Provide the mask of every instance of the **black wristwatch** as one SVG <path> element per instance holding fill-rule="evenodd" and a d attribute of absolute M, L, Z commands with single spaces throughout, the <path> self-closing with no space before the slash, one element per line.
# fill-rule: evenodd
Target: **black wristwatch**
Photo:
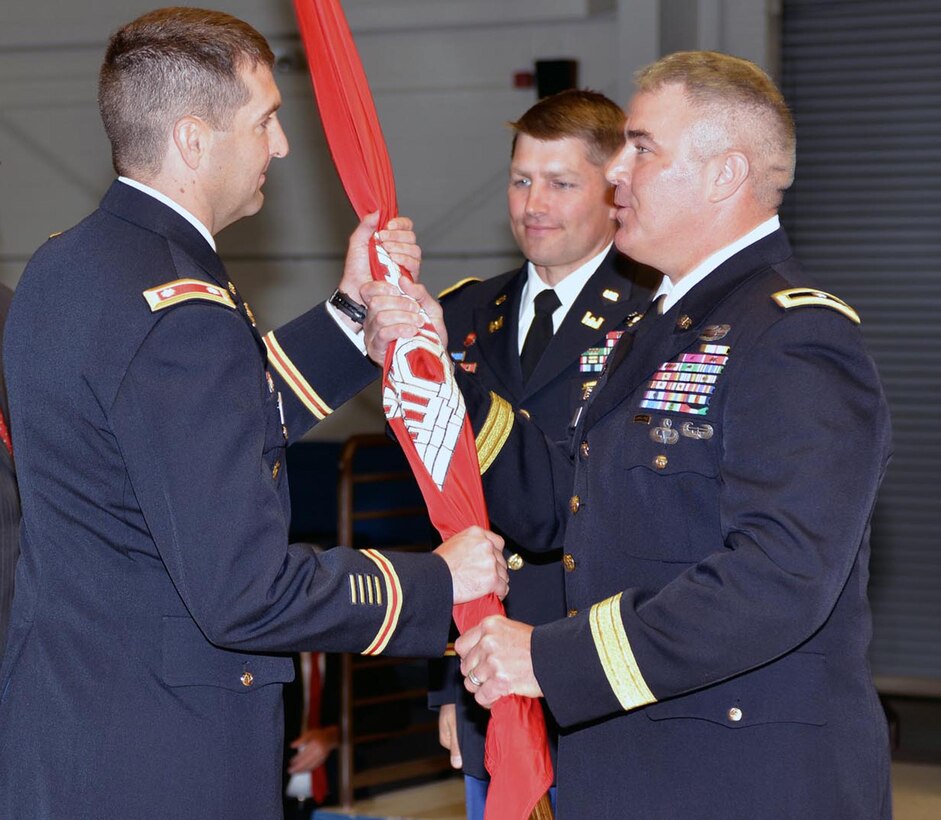
<path fill-rule="evenodd" d="M 357 323 L 362 325 L 366 317 L 366 306 L 356 302 L 338 288 L 328 300 L 331 305 Z"/>

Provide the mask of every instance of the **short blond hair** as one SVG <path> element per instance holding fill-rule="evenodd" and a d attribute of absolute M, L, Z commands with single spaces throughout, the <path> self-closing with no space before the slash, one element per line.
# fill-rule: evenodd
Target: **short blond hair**
<path fill-rule="evenodd" d="M 755 196 L 762 205 L 777 209 L 785 192 L 793 182 L 796 159 L 796 138 L 793 118 L 780 91 L 770 77 L 757 65 L 747 60 L 718 52 L 690 51 L 670 54 L 638 71 L 634 78 L 639 92 L 652 92 L 668 85 L 680 85 L 692 106 L 708 115 L 708 122 L 696 137 L 697 147 L 705 156 L 711 156 L 736 145 L 747 153 L 752 172 Z"/>

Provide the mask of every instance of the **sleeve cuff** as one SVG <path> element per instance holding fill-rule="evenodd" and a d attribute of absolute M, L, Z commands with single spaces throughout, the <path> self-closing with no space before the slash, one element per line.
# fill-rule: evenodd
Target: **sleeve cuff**
<path fill-rule="evenodd" d="M 328 301 L 325 305 L 327 312 L 355 347 L 365 356 L 367 355 L 367 350 L 365 345 L 364 332 L 361 327 L 359 331 L 354 331 L 342 320 L 342 314 L 332 305 Z"/>

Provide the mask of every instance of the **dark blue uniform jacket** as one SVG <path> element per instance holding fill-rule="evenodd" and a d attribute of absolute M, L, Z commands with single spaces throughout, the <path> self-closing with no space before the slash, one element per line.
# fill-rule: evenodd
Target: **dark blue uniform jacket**
<path fill-rule="evenodd" d="M 486 416 L 504 421 L 485 428 L 502 448 L 484 475 L 492 520 L 526 544 L 561 549 L 571 557 L 564 578 L 571 617 L 536 627 L 531 645 L 536 676 L 562 731 L 559 748 L 559 818 L 746 820 L 757 818 L 887 818 L 891 813 L 887 729 L 866 661 L 872 626 L 867 598 L 870 518 L 890 452 L 890 422 L 880 381 L 847 305 L 816 290 L 797 265 L 783 231 L 777 231 L 725 261 L 664 315 L 639 322 L 631 352 L 592 392 L 566 447 L 553 446 L 532 423 L 461 380 L 479 431 Z"/>
<path fill-rule="evenodd" d="M 293 677 L 292 660 L 276 653 L 307 649 L 439 656 L 447 641 L 452 592 L 447 566 L 436 556 L 393 556 L 339 549 L 317 555 L 305 545 L 288 545 L 289 505 L 284 446 L 375 377 L 377 370 L 356 350 L 321 305 L 262 339 L 216 254 L 193 226 L 156 200 L 117 181 L 93 215 L 39 249 L 23 275 L 7 324 L 5 351 L 14 436 L 23 500 L 23 539 L 8 646 L 0 676 L 0 817 L 9 820 L 45 818 L 271 818 L 281 814 L 282 684 Z"/>

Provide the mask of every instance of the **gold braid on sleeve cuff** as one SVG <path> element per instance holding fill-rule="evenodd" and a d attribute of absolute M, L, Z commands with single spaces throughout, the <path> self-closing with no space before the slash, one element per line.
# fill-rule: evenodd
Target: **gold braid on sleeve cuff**
<path fill-rule="evenodd" d="M 491 391 L 491 406 L 485 421 L 476 439 L 476 446 L 481 476 L 485 473 L 499 454 L 507 440 L 513 427 L 514 417 L 512 406 L 503 398 Z"/>
<path fill-rule="evenodd" d="M 387 646 L 397 627 L 403 604 L 403 593 L 400 581 L 394 567 L 385 555 L 373 549 L 363 549 L 361 554 L 375 563 L 385 583 L 385 590 L 386 610 L 384 619 L 374 639 L 366 649 L 360 654 L 367 655 L 376 655 L 381 653 Z"/>
<path fill-rule="evenodd" d="M 656 698 L 647 685 L 637 665 L 620 613 L 621 592 L 614 596 L 592 606 L 589 616 L 591 632 L 595 647 L 609 684 L 623 709 L 629 710 L 655 702 Z"/>

